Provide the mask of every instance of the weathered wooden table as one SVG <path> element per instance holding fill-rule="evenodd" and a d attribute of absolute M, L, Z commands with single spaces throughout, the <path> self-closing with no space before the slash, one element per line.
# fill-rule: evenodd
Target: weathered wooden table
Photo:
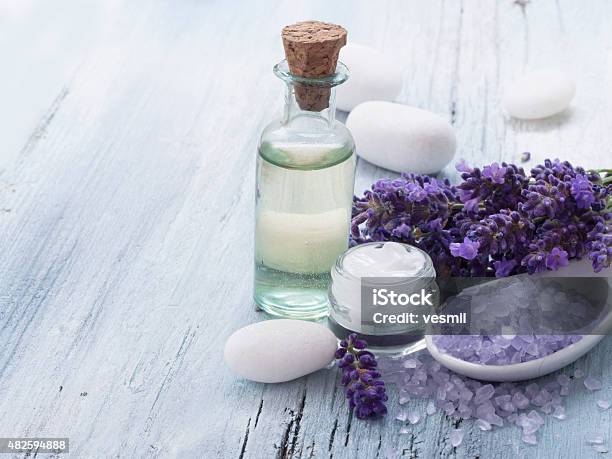
<path fill-rule="evenodd" d="M 611 411 L 598 410 L 595 400 L 612 398 L 612 339 L 608 338 L 576 365 L 603 379 L 606 387 L 596 395 L 579 390 L 570 396 L 567 421 L 547 419 L 538 447 L 522 444 L 514 427 L 487 433 L 464 421 L 465 442 L 452 449 L 447 436 L 456 423 L 439 413 L 416 425 L 410 434 L 399 435 L 394 414 L 379 422 L 361 422 L 349 416 L 335 371 L 323 371 L 287 384 L 264 385 L 238 380 L 222 364 L 224 340 L 237 328 L 263 318 L 250 301 L 255 148 L 260 131 L 280 111 L 283 88 L 270 69 L 283 56 L 279 33 L 282 25 L 311 17 L 345 24 L 351 40 L 386 49 L 405 67 L 405 84 L 400 101 L 448 116 L 458 133 L 458 157 L 479 164 L 500 160 L 517 161 L 524 150 L 533 153 L 528 167 L 547 157 L 562 157 L 589 167 L 609 166 L 612 155 L 612 3 L 605 1 L 535 0 L 531 2 L 495 1 L 314 1 L 307 2 L 147 1 L 98 2 L 24 0 L 0 3 L 0 397 L 0 436 L 70 436 L 72 457 L 380 457 L 393 452 L 410 457 L 597 457 L 584 437 L 599 431 L 612 443 Z M 578 92 L 570 111 L 546 121 L 522 122 L 507 120 L 500 109 L 500 92 L 513 75 L 528 67 L 561 67 L 577 76 Z M 360 161 L 356 192 L 388 173 Z M 392 390 L 391 411 L 397 410 L 397 396 Z M 458 178 L 450 165 L 442 174 Z"/>

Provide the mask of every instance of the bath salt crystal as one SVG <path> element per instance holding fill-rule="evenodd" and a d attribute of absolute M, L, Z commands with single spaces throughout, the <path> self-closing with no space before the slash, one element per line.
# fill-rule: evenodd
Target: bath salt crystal
<path fill-rule="evenodd" d="M 596 391 L 601 389 L 602 387 L 602 382 L 599 380 L 593 377 L 588 376 L 590 377 L 585 378 L 583 382 L 585 387 L 590 391 Z"/>
<path fill-rule="evenodd" d="M 569 386 L 569 385 L 571 381 L 570 379 L 567 375 L 563 374 L 559 374 L 556 379 L 560 386 L 565 387 Z"/>
<path fill-rule="evenodd" d="M 574 377 L 577 378 L 581 378 L 585 376 L 585 374 L 583 370 L 579 368 L 576 368 L 574 372 Z"/>
<path fill-rule="evenodd" d="M 406 359 L 403 364 L 404 368 L 416 368 L 417 366 L 417 360 L 415 359 Z"/>
<path fill-rule="evenodd" d="M 523 429 L 523 435 L 528 435 L 535 434 L 540 428 L 544 423 L 544 421 L 541 417 L 536 411 L 532 410 L 526 416 L 524 413 L 520 415 L 516 422 L 517 425 Z"/>
<path fill-rule="evenodd" d="M 560 395 L 562 396 L 566 396 L 569 395 L 569 387 L 567 386 L 563 386 L 565 387 L 561 387 L 560 391 Z"/>
<path fill-rule="evenodd" d="M 512 396 L 512 402 L 517 408 L 521 409 L 525 409 L 529 406 L 530 402 L 528 398 L 519 391 Z"/>
<path fill-rule="evenodd" d="M 474 395 L 473 392 L 466 388 L 462 388 L 464 389 L 461 389 L 459 397 L 460 400 L 466 402 L 470 402 L 472 399 Z"/>
<path fill-rule="evenodd" d="M 557 406 L 552 414 L 553 417 L 560 420 L 564 420 L 567 418 L 564 407 L 560 406 Z"/>
<path fill-rule="evenodd" d="M 609 450 L 606 446 L 602 445 L 593 445 L 592 447 L 594 451 L 598 452 L 599 453 L 607 453 Z"/>
<path fill-rule="evenodd" d="M 553 411 L 552 403 L 550 402 L 548 402 L 541 406 L 541 411 L 546 414 L 551 414 Z"/>
<path fill-rule="evenodd" d="M 592 436 L 587 438 L 586 441 L 588 444 L 593 445 L 601 445 L 604 443 L 604 439 L 602 435 L 600 434 L 596 434 Z"/>
<path fill-rule="evenodd" d="M 523 434 L 521 438 L 524 443 L 532 445 L 536 445 L 537 443 L 537 438 L 535 434 L 533 433 L 529 434 Z"/>
<path fill-rule="evenodd" d="M 464 434 L 462 429 L 456 429 L 452 431 L 451 431 L 449 436 L 450 442 L 453 447 L 457 447 L 460 446 L 463 440 Z"/>
<path fill-rule="evenodd" d="M 611 404 L 611 402 L 606 400 L 598 400 L 597 402 L 597 406 L 603 410 L 606 410 L 610 408 Z"/>
<path fill-rule="evenodd" d="M 477 419 L 475 422 L 475 424 L 479 429 L 483 431 L 487 431 L 491 430 L 492 427 L 490 423 L 481 419 Z"/>
<path fill-rule="evenodd" d="M 401 434 L 406 434 L 410 433 L 411 430 L 406 426 L 405 426 L 401 428 L 399 432 Z"/>
<path fill-rule="evenodd" d="M 469 419 L 472 415 L 472 408 L 464 404 L 460 404 L 458 409 L 457 411 L 460 417 L 464 419 Z"/>
<path fill-rule="evenodd" d="M 526 382 L 483 383 L 455 373 L 440 366 L 429 354 L 419 354 L 419 363 L 416 368 L 404 368 L 402 360 L 389 361 L 389 382 L 397 385 L 401 395 L 408 392 L 412 397 L 428 399 L 425 410 L 428 417 L 439 410 L 454 419 L 474 419 L 474 425 L 482 431 L 493 430 L 493 426 L 501 427 L 505 424 L 512 424 L 521 429 L 520 435 L 526 439 L 527 443 L 537 441 L 537 433 L 544 424 L 544 413 L 561 420 L 567 419 L 567 414 L 562 402 L 575 382 L 565 375 L 557 375 L 540 379 L 540 383 Z M 387 371 L 387 361 L 382 359 L 380 365 L 383 372 Z M 414 419 L 422 417 L 415 413 Z M 410 421 L 408 413 L 405 418 Z M 438 400 L 437 394 L 443 398 Z"/>
<path fill-rule="evenodd" d="M 499 407 L 503 410 L 511 413 L 517 410 L 516 409 L 515 405 L 511 402 L 512 396 L 508 394 L 507 395 L 503 395 L 501 396 L 495 397 L 495 401 L 498 407 Z"/>
<path fill-rule="evenodd" d="M 399 404 L 402 405 L 403 405 L 410 401 L 410 396 L 406 395 L 402 396 L 400 396 L 399 400 Z"/>
<path fill-rule="evenodd" d="M 474 404 L 478 405 L 485 401 L 490 399 L 495 391 L 494 387 L 490 384 L 486 384 L 476 390 L 474 398 Z"/>
<path fill-rule="evenodd" d="M 413 411 L 409 413 L 407 417 L 408 422 L 413 425 L 418 423 L 420 419 L 420 415 L 417 412 Z"/>
<path fill-rule="evenodd" d="M 533 410 L 528 413 L 527 418 L 535 424 L 536 424 L 540 426 L 544 424 L 545 422 L 544 420 L 538 412 L 534 410 Z"/>
<path fill-rule="evenodd" d="M 551 398 L 550 399 L 550 394 L 546 389 L 542 389 L 531 401 L 534 405 L 541 407 L 543 407 Z"/>
<path fill-rule="evenodd" d="M 503 426 L 503 419 L 496 414 L 494 407 L 490 401 L 486 401 L 481 405 L 478 406 L 476 410 L 476 417 L 494 425 Z"/>
<path fill-rule="evenodd" d="M 538 384 L 536 383 L 531 383 L 525 388 L 525 392 L 526 394 L 529 398 L 533 398 L 538 394 L 540 390 Z"/>
<path fill-rule="evenodd" d="M 406 412 L 404 410 L 397 415 L 395 419 L 401 422 L 405 422 L 406 421 L 408 416 Z"/>

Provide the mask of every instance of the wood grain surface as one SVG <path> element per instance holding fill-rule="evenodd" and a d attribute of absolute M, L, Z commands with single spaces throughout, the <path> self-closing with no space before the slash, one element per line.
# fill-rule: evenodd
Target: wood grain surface
<path fill-rule="evenodd" d="M 283 87 L 270 70 L 283 56 L 279 29 L 297 20 L 314 19 L 340 23 L 349 30 L 349 40 L 387 50 L 406 68 L 400 102 L 437 112 L 454 124 L 458 139 L 457 157 L 474 164 L 503 160 L 518 162 L 522 151 L 532 152 L 531 166 L 547 157 L 559 157 L 590 167 L 612 166 L 612 3 L 607 1 L 535 0 L 528 2 L 474 0 L 336 1 L 81 1 L 0 1 L 0 405 L 0 436 L 69 436 L 72 457 L 175 457 L 214 458 L 322 457 L 371 458 L 378 457 L 599 458 L 584 438 L 598 432 L 612 445 L 612 410 L 597 409 L 596 399 L 612 399 L 612 339 L 608 338 L 575 365 L 604 380 L 604 389 L 595 395 L 577 388 L 568 399 L 568 420 L 547 419 L 537 446 L 524 445 L 515 427 L 482 433 L 466 420 L 464 444 L 453 449 L 447 435 L 458 423 L 438 413 L 415 425 L 409 434 L 399 435 L 397 394 L 391 390 L 390 416 L 378 422 L 360 422 L 349 415 L 335 370 L 325 370 L 283 385 L 261 385 L 237 379 L 222 363 L 224 340 L 237 328 L 265 318 L 253 308 L 251 294 L 255 147 L 262 128 L 281 113 Z M 510 120 L 501 111 L 500 98 L 505 85 L 526 68 L 557 67 L 576 76 L 578 92 L 570 110 L 545 121 L 525 122 Z M 389 173 L 362 161 L 358 165 L 357 193 Z M 441 174 L 457 180 L 452 165 Z M 413 405 L 424 412 L 424 402 Z"/>

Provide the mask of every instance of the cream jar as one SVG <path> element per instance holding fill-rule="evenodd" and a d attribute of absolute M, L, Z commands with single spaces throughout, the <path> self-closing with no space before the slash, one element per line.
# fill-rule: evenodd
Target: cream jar
<path fill-rule="evenodd" d="M 340 339 L 351 333 L 356 333 L 367 340 L 369 346 L 379 351 L 410 353 L 425 347 L 424 336 L 425 325 L 421 323 L 380 323 L 381 314 L 388 309 L 382 306 L 379 314 L 371 314 L 372 300 L 369 296 L 378 292 L 403 292 L 405 298 L 426 292 L 438 299 L 438 289 L 435 281 L 436 275 L 432 261 L 428 254 L 417 247 L 394 242 L 372 242 L 353 247 L 338 258 L 331 271 L 332 282 L 329 289 L 329 326 Z M 419 314 L 425 312 L 422 307 L 407 304 L 394 308 L 405 312 Z"/>

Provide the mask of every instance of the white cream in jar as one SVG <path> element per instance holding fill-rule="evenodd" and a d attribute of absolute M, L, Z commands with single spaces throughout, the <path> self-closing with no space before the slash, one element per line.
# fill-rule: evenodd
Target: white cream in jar
<path fill-rule="evenodd" d="M 353 247 L 339 257 L 331 271 L 332 281 L 329 292 L 330 306 L 330 326 L 337 336 L 342 337 L 351 332 L 355 332 L 365 337 L 372 346 L 378 348 L 390 347 L 411 348 L 418 342 L 419 348 L 423 347 L 422 332 L 415 329 L 415 325 L 405 324 L 378 326 L 362 317 L 362 285 L 366 285 L 391 289 L 401 284 L 404 291 L 419 291 L 423 289 L 438 289 L 435 285 L 435 271 L 431 259 L 427 253 L 413 246 L 394 242 L 372 242 Z"/>

